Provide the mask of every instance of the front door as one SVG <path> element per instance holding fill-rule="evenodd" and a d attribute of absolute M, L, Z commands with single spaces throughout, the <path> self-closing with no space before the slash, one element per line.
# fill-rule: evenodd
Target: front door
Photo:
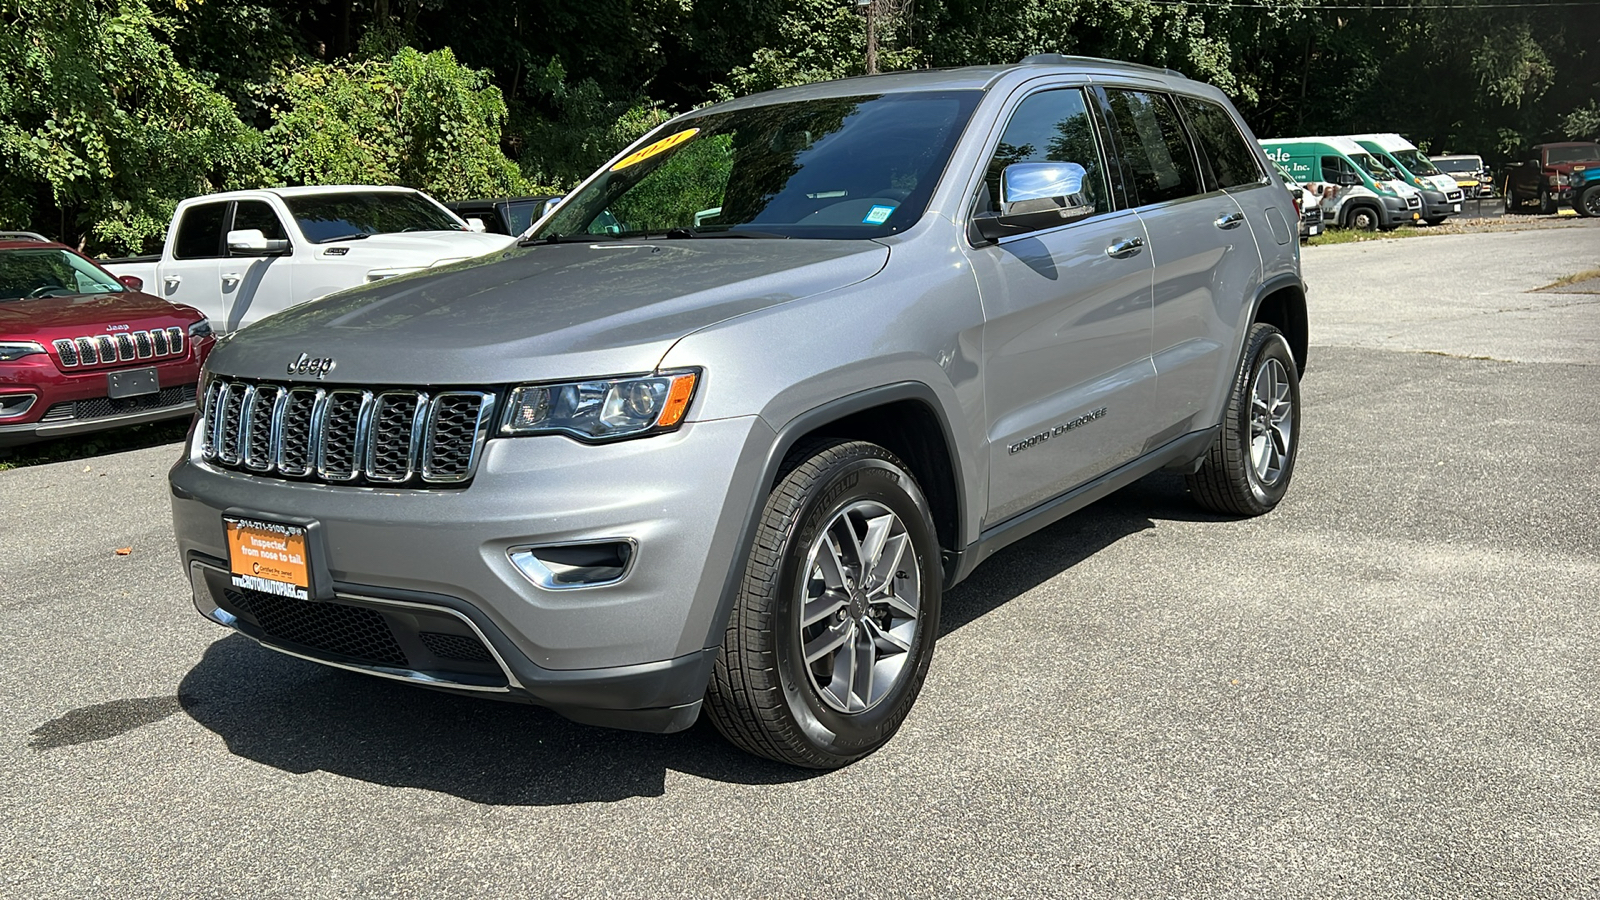
<path fill-rule="evenodd" d="M 976 276 L 985 315 L 983 360 L 990 460 L 990 503 L 985 528 L 999 523 L 1134 458 L 1144 444 L 1145 411 L 1155 388 L 1151 358 L 1151 262 L 1143 246 L 1146 234 L 1137 216 L 1115 203 L 1107 182 L 1101 134 L 1082 88 L 1066 87 L 1034 91 L 1019 102 L 996 146 L 974 203 L 975 209 L 999 210 L 1000 172 L 1012 162 L 1073 162 L 1083 168 L 1079 205 L 1087 214 L 1067 224 L 964 249 Z"/>
<path fill-rule="evenodd" d="M 292 305 L 294 301 L 292 255 L 257 257 L 242 257 L 230 255 L 221 267 L 221 289 L 228 312 L 226 330 L 231 331 Z M 268 240 L 291 240 L 281 220 L 270 204 L 259 200 L 241 200 L 236 203 L 231 230 L 259 229 Z"/>

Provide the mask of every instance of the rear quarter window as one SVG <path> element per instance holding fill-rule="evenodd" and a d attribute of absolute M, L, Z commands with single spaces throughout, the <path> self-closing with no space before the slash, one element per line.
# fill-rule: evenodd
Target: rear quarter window
<path fill-rule="evenodd" d="M 1250 142 L 1242 133 L 1226 109 L 1219 104 L 1193 97 L 1179 96 L 1179 102 L 1189 119 L 1201 150 L 1207 159 L 1220 188 L 1231 188 L 1263 183 L 1265 179 Z"/>

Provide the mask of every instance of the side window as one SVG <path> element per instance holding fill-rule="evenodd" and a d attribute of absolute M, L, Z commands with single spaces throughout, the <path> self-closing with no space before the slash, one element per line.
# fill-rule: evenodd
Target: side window
<path fill-rule="evenodd" d="M 1079 89 L 1058 89 L 1045 91 L 1025 98 L 1012 115 L 985 172 L 985 189 L 979 199 L 978 211 L 999 212 L 1001 172 L 1008 165 L 1025 162 L 1052 162 L 1065 164 L 1067 180 L 1069 199 L 1079 203 L 1082 218 L 1111 211 L 1110 195 L 1105 178 L 1105 169 L 1083 91 Z"/>
<path fill-rule="evenodd" d="M 1109 89 L 1107 93 L 1112 113 L 1119 152 L 1136 192 L 1138 205 L 1171 201 L 1201 193 L 1200 181 L 1192 152 L 1174 106 L 1169 98 L 1163 94 L 1123 89 Z"/>
<path fill-rule="evenodd" d="M 263 201 L 245 200 L 236 203 L 232 230 L 242 230 L 253 229 L 261 231 L 268 240 L 288 240 L 288 235 L 277 214 L 269 204 Z"/>
<path fill-rule="evenodd" d="M 1342 157 L 1332 156 L 1322 156 L 1321 163 L 1324 177 L 1341 184 L 1346 177 L 1355 175 L 1353 168 L 1348 165 Z"/>
<path fill-rule="evenodd" d="M 215 258 L 221 256 L 224 217 L 227 209 L 227 202 L 194 205 L 185 211 L 179 225 L 174 248 L 174 256 L 179 259 Z"/>
<path fill-rule="evenodd" d="M 1209 162 L 1220 188 L 1230 188 L 1263 183 L 1263 173 L 1250 144 L 1226 110 L 1220 104 L 1187 96 L 1178 99 L 1192 124 L 1196 139 Z"/>

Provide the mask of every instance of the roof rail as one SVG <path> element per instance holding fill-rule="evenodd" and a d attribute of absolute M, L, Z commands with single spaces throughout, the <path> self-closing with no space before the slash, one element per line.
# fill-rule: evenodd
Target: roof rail
<path fill-rule="evenodd" d="M 5 231 L 0 231 L 0 240 L 30 240 L 47 243 L 52 241 L 48 238 L 35 232 L 19 231 L 15 232 Z"/>
<path fill-rule="evenodd" d="M 1068 55 L 1056 53 L 1040 53 L 1027 56 L 1018 62 L 1022 65 L 1106 65 L 1113 67 L 1147 71 L 1183 78 L 1187 78 L 1184 74 L 1174 69 L 1149 66 L 1141 64 L 1095 57 Z"/>

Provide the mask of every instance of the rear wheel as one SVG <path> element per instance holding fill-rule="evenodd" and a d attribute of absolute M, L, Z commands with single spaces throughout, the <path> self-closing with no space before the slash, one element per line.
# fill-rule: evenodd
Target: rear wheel
<path fill-rule="evenodd" d="M 1371 232 L 1376 231 L 1380 223 L 1380 217 L 1377 210 L 1373 207 L 1362 205 L 1354 208 L 1346 215 L 1346 226 L 1356 230 Z"/>
<path fill-rule="evenodd" d="M 1188 486 L 1196 501 L 1209 510 L 1225 514 L 1251 516 L 1264 514 L 1274 508 L 1285 494 L 1294 470 L 1300 427 L 1298 369 L 1284 335 L 1272 326 L 1259 323 L 1251 326 L 1220 431 L 1197 473 L 1187 477 Z"/>
<path fill-rule="evenodd" d="M 797 766 L 822 769 L 839 768 L 876 750 L 890 739 L 907 716 L 925 678 L 937 635 L 942 583 L 939 549 L 929 507 L 919 486 L 898 459 L 882 447 L 861 441 L 828 440 L 799 448 L 786 462 L 791 468 L 769 495 L 707 695 L 706 708 L 713 724 L 730 741 L 748 752 Z"/>
<path fill-rule="evenodd" d="M 1574 203 L 1574 209 L 1579 215 L 1587 217 L 1600 217 L 1600 182 L 1587 187 L 1579 194 Z"/>

